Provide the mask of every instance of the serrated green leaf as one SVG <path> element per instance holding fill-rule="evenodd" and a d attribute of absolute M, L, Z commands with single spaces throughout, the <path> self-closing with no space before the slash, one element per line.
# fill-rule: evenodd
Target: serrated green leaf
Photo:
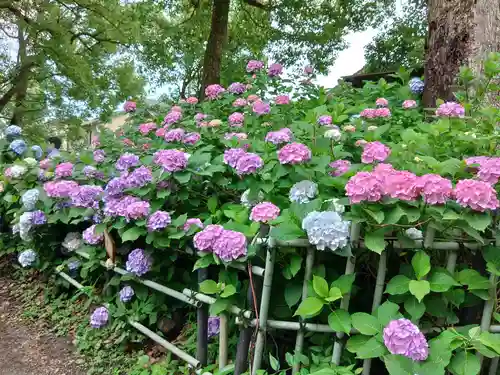
<path fill-rule="evenodd" d="M 214 294 L 219 292 L 220 288 L 217 283 L 213 280 L 205 280 L 199 284 L 199 288 L 200 292 L 207 294 Z"/>
<path fill-rule="evenodd" d="M 391 295 L 399 295 L 407 293 L 409 291 L 409 287 L 410 279 L 407 277 L 403 275 L 397 275 L 391 279 L 387 285 L 386 290 L 385 292 Z"/>
<path fill-rule="evenodd" d="M 411 280 L 409 284 L 409 289 L 411 294 L 415 296 L 419 302 L 428 294 L 430 293 L 430 285 L 428 281 L 426 280 Z"/>
<path fill-rule="evenodd" d="M 432 272 L 429 278 L 430 287 L 431 291 L 436 292 L 445 292 L 449 290 L 453 286 L 459 286 L 460 284 L 445 270 L 437 270 Z"/>
<path fill-rule="evenodd" d="M 351 322 L 351 318 L 348 312 L 342 309 L 338 309 L 331 312 L 328 317 L 328 323 L 330 327 L 336 332 L 344 332 L 349 335 L 352 326 Z"/>
<path fill-rule="evenodd" d="M 285 299 L 285 300 L 288 306 L 291 308 L 298 303 L 302 295 L 302 285 L 299 283 L 292 283 L 286 286 L 284 293 Z"/>
<path fill-rule="evenodd" d="M 376 358 L 382 356 L 387 353 L 387 350 L 383 343 L 379 342 L 376 337 L 372 337 L 371 339 L 367 341 L 364 345 L 359 348 L 356 353 L 357 354 L 357 358 L 361 359 Z"/>
<path fill-rule="evenodd" d="M 300 315 L 298 316 L 304 317 L 303 318 L 312 316 L 320 312 L 323 307 L 324 304 L 322 300 L 316 297 L 309 297 L 307 298 L 301 302 L 297 310 L 294 315 L 295 316 Z"/>
<path fill-rule="evenodd" d="M 331 302 L 329 303 L 334 302 L 342 298 L 342 293 L 340 289 L 336 287 L 332 287 L 329 291 L 328 296 L 326 299 L 326 301 Z"/>
<path fill-rule="evenodd" d="M 121 238 L 123 242 L 131 241 L 135 241 L 136 240 L 142 235 L 146 233 L 145 229 L 140 227 L 135 226 L 127 230 L 123 233 L 122 232 Z"/>
<path fill-rule="evenodd" d="M 475 375 L 479 374 L 481 368 L 481 364 L 477 356 L 470 352 L 461 351 L 455 355 L 452 359 L 448 369 L 453 375 Z"/>
<path fill-rule="evenodd" d="M 402 316 L 399 311 L 399 306 L 393 302 L 387 301 L 380 305 L 377 309 L 375 313 L 379 321 L 382 326 L 386 326 L 391 320 L 402 318 Z"/>
<path fill-rule="evenodd" d="M 379 254 L 383 253 L 382 252 L 385 248 L 386 244 L 384 240 L 384 230 L 377 230 L 371 232 L 365 233 L 364 241 L 367 248 Z"/>
<path fill-rule="evenodd" d="M 466 213 L 463 218 L 472 228 L 481 232 L 485 230 L 491 223 L 492 218 L 490 214 L 486 213 Z"/>
<path fill-rule="evenodd" d="M 409 313 L 412 319 L 412 320 L 416 321 L 418 320 L 424 315 L 426 307 L 424 303 L 425 302 L 419 302 L 414 296 L 410 296 L 405 300 L 404 305 L 405 310 Z"/>
<path fill-rule="evenodd" d="M 381 331 L 381 326 L 377 318 L 369 314 L 365 313 L 353 313 L 351 317 L 353 327 L 358 330 L 361 334 L 368 335 L 375 335 Z"/>
<path fill-rule="evenodd" d="M 413 269 L 418 280 L 420 280 L 420 279 L 428 274 L 431 268 L 430 263 L 430 257 L 423 251 L 419 251 L 412 257 L 412 261 L 411 261 Z"/>
<path fill-rule="evenodd" d="M 328 284 L 324 278 L 314 275 L 313 278 L 313 288 L 317 295 L 321 297 L 326 298 L 329 296 L 329 291 Z"/>
<path fill-rule="evenodd" d="M 341 275 L 338 279 L 333 282 L 332 281 L 331 287 L 335 287 L 339 288 L 342 294 L 346 294 L 350 293 L 353 284 L 355 279 L 355 273 L 351 274 Z"/>

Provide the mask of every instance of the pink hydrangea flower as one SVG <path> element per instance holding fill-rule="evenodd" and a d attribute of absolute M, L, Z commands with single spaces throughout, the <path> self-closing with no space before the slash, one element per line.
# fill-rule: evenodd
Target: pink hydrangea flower
<path fill-rule="evenodd" d="M 65 162 L 57 165 L 55 169 L 55 178 L 71 177 L 73 172 L 73 164 L 69 162 Z"/>
<path fill-rule="evenodd" d="M 234 112 L 228 117 L 229 125 L 232 127 L 242 127 L 245 119 L 244 114 L 239 112 Z"/>
<path fill-rule="evenodd" d="M 425 202 L 433 205 L 446 203 L 446 201 L 452 197 L 453 190 L 451 181 L 438 175 L 434 174 L 427 174 L 420 177 L 418 183 Z"/>
<path fill-rule="evenodd" d="M 243 107 L 247 105 L 247 101 L 245 99 L 241 98 L 237 98 L 233 103 L 232 106 L 235 107 Z"/>
<path fill-rule="evenodd" d="M 98 136 L 94 135 L 93 137 L 92 135 L 91 141 L 91 145 L 92 147 L 96 147 L 100 146 L 100 140 Z"/>
<path fill-rule="evenodd" d="M 201 122 L 202 121 L 208 117 L 208 115 L 203 113 L 197 113 L 194 118 L 197 123 Z"/>
<path fill-rule="evenodd" d="M 213 246 L 216 239 L 220 237 L 224 229 L 221 225 L 207 225 L 202 231 L 197 233 L 194 237 L 194 246 L 200 251 L 209 252 L 213 251 Z"/>
<path fill-rule="evenodd" d="M 415 174 L 407 171 L 395 171 L 385 176 L 384 183 L 384 193 L 392 198 L 408 201 L 416 200 L 420 192 L 419 188 L 417 184 L 418 178 Z"/>
<path fill-rule="evenodd" d="M 335 177 L 341 176 L 342 175 L 348 172 L 351 166 L 351 162 L 347 160 L 337 160 L 329 164 L 329 167 L 333 169 L 333 171 L 330 171 L 329 174 Z"/>
<path fill-rule="evenodd" d="M 389 103 L 387 99 L 383 98 L 380 98 L 376 99 L 376 106 L 379 107 L 387 107 Z"/>
<path fill-rule="evenodd" d="M 376 109 L 368 108 L 366 108 L 360 112 L 359 116 L 363 118 L 372 119 L 376 117 Z"/>
<path fill-rule="evenodd" d="M 188 160 L 188 155 L 181 151 L 173 149 L 175 150 L 163 150 L 157 151 L 154 155 L 153 162 L 156 164 L 161 166 L 165 171 L 170 172 L 175 172 L 183 170 L 186 168 Z"/>
<path fill-rule="evenodd" d="M 233 140 L 231 139 L 235 138 L 239 140 L 244 140 L 248 138 L 248 135 L 245 133 L 227 133 L 224 135 L 224 139 L 229 140 Z"/>
<path fill-rule="evenodd" d="M 280 209 L 272 203 L 268 202 L 262 202 L 253 207 L 251 211 L 250 218 L 251 221 L 266 223 L 272 220 L 274 220 L 278 217 L 280 213 Z"/>
<path fill-rule="evenodd" d="M 368 142 L 366 140 L 362 139 L 355 141 L 355 146 L 358 147 L 364 147 Z"/>
<path fill-rule="evenodd" d="M 52 164 L 52 161 L 49 159 L 44 159 L 39 162 L 39 167 L 42 169 L 49 169 Z"/>
<path fill-rule="evenodd" d="M 304 74 L 309 75 L 313 73 L 314 71 L 313 67 L 311 66 L 305 66 L 304 69 Z"/>
<path fill-rule="evenodd" d="M 156 124 L 152 122 L 148 122 L 150 123 L 144 123 L 139 125 L 139 130 L 142 135 L 146 135 L 150 133 L 152 130 L 156 129 Z"/>
<path fill-rule="evenodd" d="M 165 133 L 164 138 L 166 142 L 179 142 L 183 140 L 185 133 L 184 129 L 180 128 L 176 128 L 168 131 Z"/>
<path fill-rule="evenodd" d="M 248 73 L 252 73 L 262 69 L 264 67 L 264 63 L 262 61 L 256 60 L 250 60 L 247 64 L 246 69 Z"/>
<path fill-rule="evenodd" d="M 405 100 L 402 105 L 403 109 L 409 109 L 416 108 L 417 106 L 417 102 L 414 100 L 412 100 L 408 99 L 410 100 Z"/>
<path fill-rule="evenodd" d="M 164 128 L 160 128 L 156 130 L 155 135 L 159 137 L 164 137 L 167 130 L 167 128 L 163 127 Z"/>
<path fill-rule="evenodd" d="M 260 100 L 260 97 L 258 95 L 252 94 L 247 97 L 247 99 L 248 103 L 252 103 Z"/>
<path fill-rule="evenodd" d="M 496 157 L 491 157 L 493 158 L 489 158 L 481 160 L 479 169 L 477 175 L 479 179 L 493 185 L 497 184 L 499 180 L 500 176 L 500 158 Z"/>
<path fill-rule="evenodd" d="M 202 229 L 204 228 L 204 226 L 202 222 L 199 218 L 188 218 L 184 224 L 183 229 L 185 230 L 183 231 L 188 231 L 193 225 L 198 227 Z"/>
<path fill-rule="evenodd" d="M 441 104 L 436 110 L 436 114 L 437 116 L 446 117 L 460 117 L 460 118 L 465 116 L 465 110 L 463 106 L 458 103 L 454 102 L 448 102 Z"/>
<path fill-rule="evenodd" d="M 299 143 L 294 142 L 286 145 L 277 152 L 278 159 L 281 164 L 297 164 L 308 161 L 312 158 L 312 152 L 306 145 Z"/>
<path fill-rule="evenodd" d="M 127 138 L 125 138 L 124 140 L 123 138 L 123 143 L 128 146 L 133 146 L 135 145 L 134 142 Z"/>
<path fill-rule="evenodd" d="M 271 77 L 275 77 L 281 75 L 283 71 L 283 68 L 281 64 L 278 63 L 274 63 L 270 65 L 268 71 L 268 76 Z"/>
<path fill-rule="evenodd" d="M 193 105 L 197 104 L 198 103 L 198 99 L 195 97 L 188 97 L 186 100 L 187 103 Z"/>
<path fill-rule="evenodd" d="M 178 112 L 182 113 L 183 109 L 182 111 L 182 107 L 175 105 L 171 107 L 170 111 L 173 112 Z"/>
<path fill-rule="evenodd" d="M 240 158 L 246 154 L 246 150 L 239 148 L 233 148 L 226 150 L 224 153 L 224 160 L 223 158 L 224 163 L 228 165 L 233 168 L 236 168 L 237 163 Z"/>
<path fill-rule="evenodd" d="M 246 90 L 246 86 L 243 84 L 239 82 L 234 82 L 228 87 L 228 91 L 231 93 L 239 95 L 239 94 L 243 94 Z"/>
<path fill-rule="evenodd" d="M 79 185 L 74 181 L 58 180 L 60 181 L 53 181 L 45 183 L 43 187 L 48 197 L 63 198 L 68 198 L 72 195 L 74 191 L 79 189 Z"/>
<path fill-rule="evenodd" d="M 164 125 L 167 127 L 173 124 L 182 120 L 182 112 L 178 111 L 174 111 L 172 110 L 164 117 L 163 124 Z"/>
<path fill-rule="evenodd" d="M 283 128 L 277 131 L 268 132 L 266 135 L 265 140 L 267 142 L 269 142 L 278 145 L 278 144 L 291 142 L 293 136 L 292 131 L 288 128 Z"/>
<path fill-rule="evenodd" d="M 275 99 L 275 103 L 278 105 L 285 105 L 290 103 L 290 99 L 288 95 L 277 95 Z"/>
<path fill-rule="evenodd" d="M 238 174 L 241 175 L 251 174 L 255 172 L 259 169 L 263 167 L 264 163 L 261 157 L 256 154 L 252 153 L 246 153 L 240 157 L 237 161 L 235 169 Z"/>
<path fill-rule="evenodd" d="M 222 261 L 229 262 L 245 256 L 247 253 L 247 246 L 246 237 L 242 233 L 230 230 L 224 230 L 220 235 L 215 241 L 213 245 L 213 250 L 214 254 L 218 256 Z"/>
<path fill-rule="evenodd" d="M 253 103 L 252 109 L 254 113 L 260 116 L 263 115 L 268 114 L 270 111 L 270 104 L 259 100 L 258 100 Z"/>
<path fill-rule="evenodd" d="M 205 95 L 210 99 L 216 99 L 222 95 L 225 91 L 225 90 L 221 85 L 217 84 L 211 84 L 213 85 L 208 85 L 205 90 Z"/>
<path fill-rule="evenodd" d="M 416 361 L 422 361 L 427 359 L 428 355 L 428 345 L 424 335 L 420 331 L 409 319 L 398 319 L 390 322 L 383 330 L 384 343 L 390 353 L 397 355 L 402 355 Z"/>
<path fill-rule="evenodd" d="M 363 151 L 361 159 L 363 163 L 368 164 L 372 163 L 376 161 L 383 162 L 391 154 L 391 150 L 386 146 L 380 142 L 376 141 L 374 142 L 370 142 L 365 145 Z"/>
<path fill-rule="evenodd" d="M 469 207 L 473 210 L 483 212 L 489 209 L 493 210 L 499 208 L 499 202 L 495 191 L 491 185 L 486 182 L 467 179 L 458 181 L 455 188 L 454 193 L 457 203 L 464 207 Z"/>
<path fill-rule="evenodd" d="M 133 112 L 136 110 L 136 103 L 132 101 L 126 101 L 123 108 L 124 108 L 124 111 L 128 113 Z"/>
<path fill-rule="evenodd" d="M 328 115 L 323 115 L 319 117 L 317 121 L 319 125 L 327 126 L 332 124 L 332 117 Z"/>
<path fill-rule="evenodd" d="M 391 116 L 391 112 L 390 112 L 389 108 L 383 107 L 384 108 L 379 108 L 375 109 L 375 113 L 376 117 L 382 118 L 386 118 Z"/>
<path fill-rule="evenodd" d="M 201 138 L 201 136 L 199 133 L 195 132 L 190 132 L 192 133 L 187 133 L 183 138 L 183 142 L 184 144 L 193 145 L 197 143 Z"/>
<path fill-rule="evenodd" d="M 127 220 L 134 219 L 140 219 L 144 218 L 148 216 L 150 211 L 150 206 L 149 202 L 145 201 L 140 201 L 132 203 L 126 207 L 126 215 L 125 215 Z"/>
<path fill-rule="evenodd" d="M 376 173 L 366 172 L 359 172 L 350 178 L 345 188 L 346 190 L 346 194 L 349 198 L 351 203 L 355 204 L 363 201 L 376 202 L 382 198 L 383 194 L 383 188 L 381 180 Z"/>

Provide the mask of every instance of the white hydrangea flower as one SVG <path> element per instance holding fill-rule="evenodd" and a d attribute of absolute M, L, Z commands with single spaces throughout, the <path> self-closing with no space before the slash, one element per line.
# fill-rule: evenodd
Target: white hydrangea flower
<path fill-rule="evenodd" d="M 333 211 L 341 214 L 345 212 L 345 206 L 338 202 L 341 200 L 337 198 L 333 198 L 333 199 L 326 200 L 325 203 L 328 203 L 328 206 L 327 211 Z"/>
<path fill-rule="evenodd" d="M 62 244 L 62 246 L 66 249 L 71 252 L 75 251 L 83 245 L 83 242 L 81 234 L 77 232 L 71 232 L 66 235 L 66 236 Z"/>
<path fill-rule="evenodd" d="M 39 198 L 39 193 L 38 189 L 30 189 L 23 193 L 22 198 L 21 196 L 21 201 L 25 209 L 30 210 L 34 210 L 36 204 Z"/>
<path fill-rule="evenodd" d="M 306 216 L 302 222 L 302 227 L 307 233 L 310 244 L 316 245 L 317 250 L 324 250 L 328 248 L 334 251 L 337 249 L 345 247 L 349 242 L 350 221 L 344 221 L 339 213 L 332 211 L 322 211 L 324 212 L 313 211 Z"/>
<path fill-rule="evenodd" d="M 38 164 L 37 160 L 31 157 L 28 157 L 24 159 L 24 161 L 27 165 L 32 167 L 37 165 Z"/>
<path fill-rule="evenodd" d="M 301 204 L 306 203 L 315 198 L 318 193 L 318 185 L 311 181 L 307 180 L 303 180 L 293 185 L 289 193 L 289 197 L 290 201 L 299 203 Z"/>
<path fill-rule="evenodd" d="M 20 215 L 18 227 L 19 225 L 19 233 L 22 240 L 27 241 L 31 240 L 30 231 L 32 227 L 32 213 L 30 212 L 24 212 L 21 216 Z"/>
<path fill-rule="evenodd" d="M 340 140 L 342 135 L 339 129 L 335 128 L 333 128 L 326 131 L 325 130 L 324 137 L 337 141 L 339 141 Z"/>
<path fill-rule="evenodd" d="M 20 225 L 18 224 L 16 224 L 12 226 L 12 233 L 15 234 L 19 233 L 20 231 Z"/>
<path fill-rule="evenodd" d="M 261 202 L 264 198 L 264 194 L 260 191 L 259 192 L 256 199 L 252 200 L 249 199 L 250 189 L 247 189 L 241 196 L 240 200 L 241 204 L 248 208 L 250 208 L 256 205 Z"/>
<path fill-rule="evenodd" d="M 22 267 L 26 268 L 31 266 L 36 262 L 37 258 L 37 253 L 33 250 L 31 248 L 20 253 L 18 257 L 18 260 Z"/>
<path fill-rule="evenodd" d="M 415 228 L 408 228 L 405 232 L 406 236 L 413 240 L 419 240 L 423 239 L 423 232 Z"/>
<path fill-rule="evenodd" d="M 14 179 L 18 179 L 22 177 L 27 171 L 27 168 L 23 166 L 19 165 L 13 165 L 10 169 L 11 174 Z"/>

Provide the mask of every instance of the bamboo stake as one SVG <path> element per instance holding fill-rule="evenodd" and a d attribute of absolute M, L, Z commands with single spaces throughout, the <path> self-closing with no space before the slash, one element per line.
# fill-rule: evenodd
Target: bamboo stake
<path fill-rule="evenodd" d="M 202 366 L 206 366 L 208 359 L 208 306 L 205 304 L 201 304 L 197 310 L 197 346 L 196 357 Z M 200 284 L 208 278 L 208 268 L 198 269 L 198 283 Z"/>
<path fill-rule="evenodd" d="M 220 320 L 219 343 L 219 369 L 223 369 L 227 365 L 228 357 L 228 318 L 227 313 L 223 312 L 219 314 Z"/>

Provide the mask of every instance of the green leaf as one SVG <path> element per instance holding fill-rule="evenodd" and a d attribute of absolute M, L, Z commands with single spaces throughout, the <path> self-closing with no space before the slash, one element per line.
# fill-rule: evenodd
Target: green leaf
<path fill-rule="evenodd" d="M 294 315 L 295 316 L 300 315 L 298 316 L 304 317 L 303 318 L 312 316 L 320 312 L 323 307 L 323 303 L 324 304 L 322 300 L 316 297 L 309 297 L 307 298 L 301 302 L 297 310 Z"/>
<path fill-rule="evenodd" d="M 328 323 L 330 327 L 336 332 L 345 332 L 346 334 L 350 334 L 351 326 L 352 328 L 351 318 L 348 312 L 342 309 L 338 309 L 331 312 L 328 317 Z"/>
<path fill-rule="evenodd" d="M 479 341 L 484 345 L 494 351 L 500 356 L 500 334 L 494 334 L 485 331 L 481 333 L 479 337 Z"/>
<path fill-rule="evenodd" d="M 376 223 L 381 224 L 384 220 L 384 218 L 385 216 L 383 211 L 374 211 L 364 208 L 363 209 L 364 211 L 375 220 Z"/>
<path fill-rule="evenodd" d="M 415 373 L 413 367 L 413 362 L 408 358 L 403 356 L 390 354 L 383 357 L 386 368 L 390 375 L 414 375 Z"/>
<path fill-rule="evenodd" d="M 371 250 L 379 254 L 381 254 L 384 249 L 386 244 L 384 240 L 384 230 L 380 229 L 372 232 L 365 233 L 365 237 L 364 239 L 366 247 Z"/>
<path fill-rule="evenodd" d="M 313 278 L 313 286 L 315 293 L 321 297 L 326 298 L 329 296 L 329 291 L 328 284 L 324 278 L 314 275 Z"/>
<path fill-rule="evenodd" d="M 236 293 L 236 289 L 234 285 L 233 285 L 230 284 L 225 286 L 221 294 L 219 295 L 223 298 L 227 298 L 235 294 Z"/>
<path fill-rule="evenodd" d="M 413 257 L 411 262 L 416 276 L 419 281 L 420 279 L 428 274 L 431 268 L 430 263 L 430 257 L 423 251 L 418 251 Z"/>
<path fill-rule="evenodd" d="M 453 286 L 457 286 L 459 285 L 451 275 L 445 270 L 441 270 L 432 272 L 429 278 L 430 287 L 431 291 L 436 292 L 445 292 L 449 290 Z"/>
<path fill-rule="evenodd" d="M 387 293 L 391 295 L 399 295 L 407 293 L 409 291 L 409 287 L 410 279 L 407 277 L 403 275 L 397 275 L 391 279 L 387 285 L 386 289 L 386 293 Z"/>
<path fill-rule="evenodd" d="M 209 314 L 213 316 L 217 316 L 228 308 L 230 304 L 230 300 L 226 299 L 217 299 L 214 303 L 210 305 L 209 310 Z"/>
<path fill-rule="evenodd" d="M 182 184 L 186 184 L 190 181 L 191 175 L 191 173 L 187 171 L 184 171 L 180 172 L 175 172 L 174 174 L 174 178 Z"/>
<path fill-rule="evenodd" d="M 291 279 L 300 271 L 302 263 L 302 258 L 300 255 L 296 254 L 292 254 L 288 262 L 283 270 L 283 275 L 286 279 L 290 280 Z"/>
<path fill-rule="evenodd" d="M 209 254 L 198 259 L 195 264 L 193 270 L 194 271 L 198 269 L 206 268 L 211 265 L 216 263 L 212 254 Z"/>
<path fill-rule="evenodd" d="M 491 223 L 492 218 L 490 214 L 486 213 L 468 213 L 464 215 L 463 219 L 474 229 L 483 232 Z"/>
<path fill-rule="evenodd" d="M 409 289 L 411 294 L 415 296 L 420 303 L 424 297 L 428 294 L 430 293 L 430 285 L 428 281 L 426 280 L 411 280 L 409 284 Z"/>
<path fill-rule="evenodd" d="M 300 238 L 304 236 L 304 231 L 297 225 L 292 222 L 284 222 L 275 227 L 272 227 L 269 234 L 273 239 L 283 241 L 287 241 L 294 240 Z"/>
<path fill-rule="evenodd" d="M 404 303 L 404 307 L 406 311 L 410 314 L 411 318 L 415 321 L 419 319 L 424 315 L 426 307 L 424 303 L 419 301 L 413 296 L 408 296 Z"/>
<path fill-rule="evenodd" d="M 361 335 L 360 333 L 349 338 L 346 344 L 346 348 L 349 352 L 354 353 L 355 353 L 372 338 L 371 336 Z"/>
<path fill-rule="evenodd" d="M 375 335 L 381 331 L 381 326 L 377 318 L 369 314 L 365 313 L 355 313 L 351 315 L 352 323 L 353 327 L 358 330 L 361 334 L 368 335 Z"/>
<path fill-rule="evenodd" d="M 402 317 L 399 311 L 399 306 L 393 302 L 387 301 L 380 305 L 377 309 L 375 313 L 379 321 L 382 326 L 386 326 L 391 320 L 394 320 Z"/>
<path fill-rule="evenodd" d="M 444 293 L 445 298 L 452 304 L 456 307 L 458 307 L 464 302 L 465 298 L 465 291 L 462 289 L 453 289 Z"/>
<path fill-rule="evenodd" d="M 405 211 L 398 205 L 396 205 L 390 212 L 387 216 L 385 222 L 387 224 L 394 224 L 398 223 L 401 218 L 401 217 L 405 215 Z"/>
<path fill-rule="evenodd" d="M 216 196 L 213 196 L 209 198 L 207 202 L 207 206 L 211 214 L 215 214 L 217 207 L 218 201 Z"/>
<path fill-rule="evenodd" d="M 142 235 L 146 233 L 145 229 L 140 227 L 135 226 L 131 228 L 122 233 L 121 238 L 123 242 L 131 241 L 135 241 L 136 240 Z"/>
<path fill-rule="evenodd" d="M 460 284 L 468 286 L 468 290 L 481 289 L 489 289 L 490 285 L 489 280 L 485 277 L 480 274 L 476 270 L 470 269 L 466 269 L 458 272 L 458 280 Z"/>
<path fill-rule="evenodd" d="M 274 371 L 279 371 L 280 367 L 279 361 L 270 353 L 269 354 L 270 365 L 271 367 Z"/>
<path fill-rule="evenodd" d="M 291 308 L 299 301 L 302 295 L 302 287 L 303 286 L 298 283 L 292 283 L 287 285 L 284 292 L 286 304 Z"/>
<path fill-rule="evenodd" d="M 332 289 L 334 287 L 338 287 L 343 295 L 350 293 L 355 279 L 355 275 L 354 273 L 352 274 L 345 274 L 341 276 L 331 284 Z"/>
<path fill-rule="evenodd" d="M 219 292 L 220 288 L 217 283 L 213 280 L 206 280 L 199 284 L 199 288 L 200 292 L 207 294 L 215 294 Z"/>
<path fill-rule="evenodd" d="M 481 368 L 481 364 L 478 357 L 470 352 L 462 351 L 455 355 L 452 359 L 448 369 L 453 375 L 475 375 L 479 374 Z"/>
<path fill-rule="evenodd" d="M 371 339 L 367 341 L 364 345 L 359 348 L 356 353 L 358 358 L 363 359 L 372 358 L 376 358 L 382 356 L 387 353 L 387 350 L 383 343 L 379 342 L 376 337 L 372 337 Z"/>
<path fill-rule="evenodd" d="M 342 293 L 340 289 L 336 287 L 332 287 L 329 291 L 328 296 L 326 299 L 326 301 L 331 302 L 329 303 L 334 302 L 340 299 L 342 299 Z"/>

